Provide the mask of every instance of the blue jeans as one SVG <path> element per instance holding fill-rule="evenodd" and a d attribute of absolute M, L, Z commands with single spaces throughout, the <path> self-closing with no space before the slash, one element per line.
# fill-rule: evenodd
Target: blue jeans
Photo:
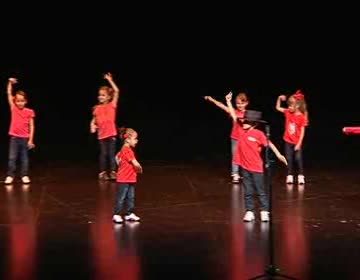
<path fill-rule="evenodd" d="M 100 150 L 99 160 L 100 166 L 100 171 L 106 171 L 110 170 L 111 171 L 115 171 L 116 169 L 115 152 L 116 154 L 116 137 L 110 137 L 103 139 L 99 140 Z M 108 167 L 108 162 L 109 164 L 109 170 Z"/>
<path fill-rule="evenodd" d="M 285 142 L 285 156 L 288 163 L 288 175 L 294 175 L 294 160 L 295 160 L 298 170 L 298 174 L 303 175 L 304 170 L 303 165 L 302 150 L 300 149 L 296 151 L 294 150 L 295 146 L 296 145 L 287 142 Z"/>
<path fill-rule="evenodd" d="M 122 209 L 124 205 L 125 202 L 126 204 L 126 215 L 130 215 L 133 211 L 135 206 L 135 183 L 117 183 L 117 187 L 118 189 L 115 206 L 114 211 L 114 215 L 120 215 Z"/>
<path fill-rule="evenodd" d="M 28 150 L 28 138 L 23 138 L 19 137 L 11 136 L 10 140 L 9 151 L 8 167 L 7 176 L 15 177 L 16 166 L 16 163 L 19 155 L 21 167 L 21 172 L 20 170 L 21 177 L 26 176 L 28 176 L 29 165 Z"/>
<path fill-rule="evenodd" d="M 246 211 L 253 211 L 254 209 L 254 192 L 256 191 L 258 195 L 260 202 L 261 210 L 266 211 L 270 210 L 269 209 L 269 202 L 267 196 L 265 192 L 264 181 L 264 173 L 256 172 L 249 171 L 245 169 L 242 169 L 242 172 L 243 180 L 242 180 L 245 192 L 244 194 L 245 204 Z"/>
<path fill-rule="evenodd" d="M 237 148 L 237 143 L 239 142 L 235 139 L 232 139 L 231 137 L 231 163 L 232 171 L 232 175 L 237 174 L 239 174 L 239 169 L 240 171 L 239 165 L 238 165 L 233 162 L 234 156 L 236 152 Z"/>

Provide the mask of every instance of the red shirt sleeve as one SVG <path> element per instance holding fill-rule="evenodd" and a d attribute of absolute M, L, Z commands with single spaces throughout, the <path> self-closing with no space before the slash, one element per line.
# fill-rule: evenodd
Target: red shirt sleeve
<path fill-rule="evenodd" d="M 265 134 L 261 131 L 259 131 L 259 133 L 258 140 L 260 145 L 266 147 L 268 146 L 268 140 Z"/>

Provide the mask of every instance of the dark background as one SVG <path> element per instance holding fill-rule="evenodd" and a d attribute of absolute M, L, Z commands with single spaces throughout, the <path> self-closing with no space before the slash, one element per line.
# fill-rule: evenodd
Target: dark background
<path fill-rule="evenodd" d="M 0 125 L 1 163 L 6 164 L 8 139 L 7 134 L 10 118 L 6 97 L 6 80 L 12 75 L 19 79 L 19 87 L 29 94 L 29 107 L 36 110 L 36 148 L 32 153 L 33 160 L 45 161 L 64 160 L 97 160 L 97 144 L 95 136 L 88 133 L 92 105 L 96 104 L 98 87 L 107 83 L 102 78 L 103 73 L 110 71 L 121 90 L 117 120 L 118 125 L 130 126 L 139 132 L 140 142 L 138 148 L 139 158 L 151 160 L 204 160 L 215 162 L 228 159 L 229 153 L 229 137 L 231 122 L 227 116 L 213 105 L 202 100 L 202 95 L 211 95 L 221 100 L 229 90 L 248 92 L 250 99 L 250 108 L 263 111 L 265 118 L 270 121 L 273 141 L 282 149 L 283 116 L 274 109 L 278 94 L 290 93 L 300 88 L 304 91 L 309 108 L 310 122 L 305 138 L 305 160 L 309 163 L 327 162 L 356 164 L 359 153 L 360 137 L 346 136 L 341 132 L 343 126 L 360 126 L 358 81 L 359 45 L 357 41 L 358 23 L 351 7 L 320 7 L 308 6 L 277 7 L 273 5 L 250 8 L 207 6 L 176 6 L 152 5 L 130 8 L 111 5 L 84 7 L 36 6 L 32 3 L 25 6 L 2 8 L 2 44 L 0 66 L 0 83 L 2 93 Z"/>

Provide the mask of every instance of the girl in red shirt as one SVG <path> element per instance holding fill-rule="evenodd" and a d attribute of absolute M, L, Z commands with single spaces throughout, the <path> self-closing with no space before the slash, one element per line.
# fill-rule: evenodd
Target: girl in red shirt
<path fill-rule="evenodd" d="M 240 93 L 236 96 L 235 103 L 236 106 L 235 113 L 239 118 L 243 118 L 247 105 L 248 107 L 249 101 L 246 93 Z M 239 132 L 242 128 L 237 122 L 233 122 L 233 125 L 230 137 L 231 139 L 231 150 L 232 154 L 231 158 L 233 158 L 235 154 L 238 142 Z M 231 160 L 231 165 L 232 169 L 231 171 L 232 183 L 238 183 L 240 178 L 239 166 Z M 204 98 L 223 110 L 230 115 L 229 109 L 226 105 L 210 96 L 205 96 Z"/>
<path fill-rule="evenodd" d="M 288 100 L 285 95 L 280 95 L 277 100 L 276 105 L 276 109 L 284 114 L 285 118 L 285 131 L 283 137 L 285 144 L 285 155 L 288 162 L 288 174 L 286 179 L 286 183 L 290 184 L 294 183 L 294 160 L 296 164 L 298 169 L 297 184 L 304 184 L 305 180 L 303 164 L 302 150 L 302 146 L 305 133 L 305 128 L 308 124 L 308 115 L 307 108 L 303 93 L 299 90 L 298 90 L 288 98 Z M 288 108 L 281 107 L 281 101 L 286 101 L 286 98 L 288 104 Z"/>
<path fill-rule="evenodd" d="M 90 124 L 90 129 L 91 133 L 97 133 L 100 149 L 100 153 L 99 157 L 100 167 L 99 179 L 107 179 L 116 180 L 116 168 L 115 155 L 117 130 L 116 127 L 116 113 L 119 94 L 119 89 L 113 80 L 111 73 L 108 73 L 103 76 L 109 83 L 112 87 L 104 86 L 100 87 L 98 95 L 99 104 L 93 107 L 93 117 Z"/>
<path fill-rule="evenodd" d="M 124 143 L 121 149 L 116 156 L 116 160 L 118 164 L 117 178 L 116 179 L 118 191 L 115 205 L 113 218 L 113 222 L 118 223 L 122 223 L 121 210 L 126 202 L 126 210 L 124 219 L 127 221 L 138 221 L 141 219 L 136 215 L 134 213 L 135 203 L 135 185 L 137 181 L 137 173 L 142 173 L 142 167 L 136 159 L 133 149 L 137 145 L 138 141 L 138 135 L 136 131 L 130 128 L 121 128 L 120 131 L 120 136 Z"/>
<path fill-rule="evenodd" d="M 28 175 L 29 167 L 28 151 L 35 147 L 33 140 L 35 128 L 34 120 L 35 114 L 33 110 L 26 107 L 27 102 L 26 93 L 20 90 L 15 92 L 15 96 L 13 96 L 13 85 L 17 83 L 17 79 L 13 78 L 9 78 L 8 82 L 7 91 L 8 101 L 11 112 L 11 122 L 9 132 L 10 138 L 8 168 L 7 176 L 5 180 L 5 184 L 11 184 L 14 179 L 16 168 L 16 163 L 18 156 L 20 157 L 21 167 L 21 178 L 23 183 L 26 184 L 30 183 L 30 179 Z"/>

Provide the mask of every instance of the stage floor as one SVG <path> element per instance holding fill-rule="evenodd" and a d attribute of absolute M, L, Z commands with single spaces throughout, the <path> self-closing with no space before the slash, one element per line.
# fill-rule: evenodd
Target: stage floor
<path fill-rule="evenodd" d="M 260 222 L 244 223 L 242 219 L 244 210 L 242 185 L 228 183 L 228 172 L 224 168 L 209 164 L 199 163 L 175 164 L 163 162 L 149 162 L 144 165 L 144 172 L 136 188 L 136 212 L 142 219 L 140 223 L 113 224 L 111 220 L 115 194 L 115 183 L 109 182 L 98 183 L 95 165 L 60 162 L 34 168 L 31 185 L 14 184 L 9 186 L 2 186 L 0 194 L 0 279 L 102 279 L 158 279 L 228 279 L 234 280 L 247 279 L 263 273 L 268 263 L 269 241 L 269 224 Z M 359 261 L 360 255 L 360 176 L 358 168 L 345 168 L 339 163 L 340 168 L 331 168 L 319 166 L 307 170 L 306 186 L 285 186 L 284 181 L 285 171 L 281 167 L 273 177 L 274 231 L 274 243 L 275 263 L 284 274 L 300 279 L 360 279 Z"/>

